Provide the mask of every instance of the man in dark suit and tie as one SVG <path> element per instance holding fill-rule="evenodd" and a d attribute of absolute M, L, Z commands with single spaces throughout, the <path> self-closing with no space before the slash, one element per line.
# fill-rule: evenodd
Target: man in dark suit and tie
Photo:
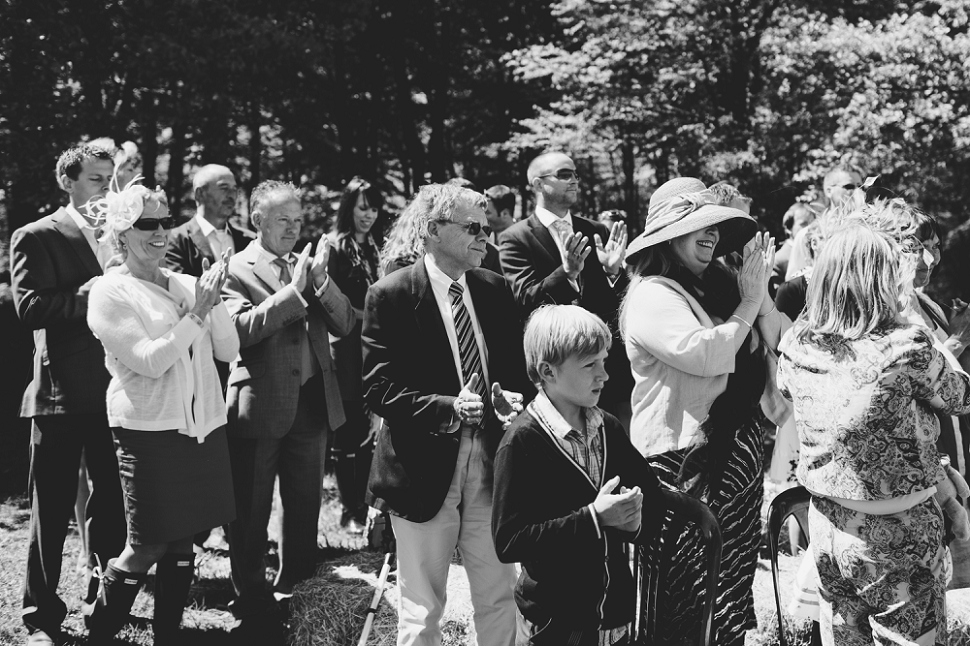
<path fill-rule="evenodd" d="M 217 262 L 227 250 L 232 254 L 243 250 L 255 237 L 250 231 L 235 226 L 229 221 L 236 209 L 237 187 L 236 182 L 231 170 L 222 165 L 210 164 L 198 169 L 193 178 L 193 191 L 197 209 L 194 217 L 172 231 L 166 256 L 166 264 L 174 271 L 199 277 L 203 274 L 203 260 L 207 258 L 210 264 Z"/>
<path fill-rule="evenodd" d="M 462 551 L 475 609 L 475 627 L 479 646 L 512 646 L 515 634 L 514 571 L 498 561 L 491 536 L 492 459 L 503 432 L 503 420 L 511 418 L 522 397 L 501 387 L 521 392 L 532 387 L 527 383 L 522 348 L 522 328 L 504 278 L 480 268 L 489 231 L 485 214 L 486 198 L 481 194 L 456 185 L 424 185 L 408 208 L 423 235 L 426 254 L 408 269 L 395 272 L 371 286 L 367 296 L 362 334 L 365 400 L 386 421 L 378 436 L 369 484 L 368 503 L 390 513 L 397 544 L 400 595 L 398 646 L 428 646 L 441 643 L 440 622 L 445 602 L 449 562 L 456 546 Z"/>
<path fill-rule="evenodd" d="M 536 198 L 536 213 L 504 230 L 500 245 L 501 264 L 524 317 L 543 304 L 577 304 L 597 315 L 606 322 L 615 338 L 607 362 L 607 370 L 610 376 L 600 401 L 600 407 L 614 414 L 628 426 L 630 416 L 630 395 L 633 383 L 631 370 L 618 329 L 617 317 L 620 303 L 629 281 L 622 269 L 627 240 L 626 225 L 617 222 L 610 230 L 602 224 L 576 215 L 570 211 L 579 199 L 579 179 L 572 159 L 561 152 L 547 152 L 532 161 L 527 172 L 527 178 Z"/>
<path fill-rule="evenodd" d="M 291 184 L 268 180 L 255 188 L 251 197 L 251 219 L 258 232 L 256 240 L 232 257 L 223 296 L 240 338 L 240 357 L 229 375 L 227 398 L 229 412 L 228 435 L 237 513 L 229 528 L 232 579 L 237 597 L 232 611 L 241 621 L 241 640 L 257 639 L 261 644 L 281 639 L 275 601 L 290 598 L 294 585 L 315 573 L 317 554 L 317 524 L 321 501 L 321 471 L 327 431 L 346 422 L 327 335 L 343 336 L 351 330 L 356 319 L 350 302 L 326 273 L 330 246 L 324 237 L 311 257 L 309 244 L 300 255 L 292 253 L 304 221 L 298 190 Z M 264 560 L 268 524 L 277 474 L 283 507 L 279 572 L 272 590 L 266 589 Z M 248 630 L 270 629 L 269 635 Z"/>
<path fill-rule="evenodd" d="M 31 513 L 30 536 L 23 603 L 23 619 L 29 633 L 27 644 L 38 646 L 54 643 L 68 608 L 57 594 L 65 536 L 74 510 L 82 450 L 93 486 L 86 510 L 90 554 L 87 573 L 88 579 L 99 558 L 102 565 L 124 548 L 127 533 L 117 461 L 106 413 L 106 392 L 110 377 L 106 369 L 104 349 L 86 323 L 87 296 L 95 280 L 103 274 L 96 237 L 96 223 L 87 215 L 86 203 L 105 194 L 113 171 L 112 155 L 102 148 L 84 145 L 63 152 L 55 170 L 59 185 L 70 197 L 70 204 L 12 234 L 12 279 L 15 305 L 21 321 L 34 333 L 33 377 L 23 396 L 21 416 L 32 418 L 32 436 L 30 476 Z"/>

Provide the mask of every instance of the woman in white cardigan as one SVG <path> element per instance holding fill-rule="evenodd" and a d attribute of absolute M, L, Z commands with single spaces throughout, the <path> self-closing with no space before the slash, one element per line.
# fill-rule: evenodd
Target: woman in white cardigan
<path fill-rule="evenodd" d="M 131 183 L 123 190 L 111 191 L 93 207 L 103 220 L 101 243 L 111 245 L 123 261 L 98 280 L 90 291 L 87 315 L 89 326 L 105 347 L 107 367 L 112 377 L 107 393 L 107 411 L 114 435 L 126 505 L 129 539 L 121 555 L 104 564 L 97 601 L 82 607 L 92 641 L 107 641 L 121 628 L 149 568 L 156 564 L 154 630 L 154 644 L 174 644 L 194 571 L 192 539 L 196 532 L 234 520 L 235 512 L 225 430 L 226 408 L 213 358 L 232 362 L 239 350 L 238 336 L 219 295 L 227 274 L 227 257 L 208 269 L 199 280 L 161 268 L 175 218 L 169 215 L 164 193 Z"/>
<path fill-rule="evenodd" d="M 715 617 L 716 642 L 727 646 L 743 644 L 745 631 L 755 627 L 752 587 L 760 541 L 760 509 L 762 498 L 763 441 L 757 408 L 766 386 L 766 362 L 761 343 L 776 347 L 787 318 L 777 312 L 766 291 L 773 260 L 773 240 L 755 232 L 755 222 L 741 210 L 717 205 L 701 180 L 679 177 L 660 186 L 651 199 L 644 232 L 628 246 L 626 262 L 634 274 L 621 311 L 620 324 L 635 381 L 632 397 L 631 443 L 649 460 L 659 478 L 672 488 L 683 489 L 705 501 L 719 520 L 724 540 Z M 669 605 L 659 611 L 665 622 L 657 627 L 658 643 L 682 643 L 698 631 L 700 603 L 703 597 L 703 554 L 693 534 L 684 537 L 667 581 Z M 739 276 L 735 276 L 717 257 L 745 249 Z"/>

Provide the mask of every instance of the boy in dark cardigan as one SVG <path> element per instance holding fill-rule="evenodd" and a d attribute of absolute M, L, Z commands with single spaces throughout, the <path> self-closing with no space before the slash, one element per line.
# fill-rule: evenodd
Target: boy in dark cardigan
<path fill-rule="evenodd" d="M 618 420 L 596 406 L 608 375 L 603 367 L 612 341 L 608 327 L 596 316 L 576 305 L 541 306 L 530 318 L 523 338 L 528 373 L 540 392 L 507 431 L 496 453 L 492 527 L 496 551 L 501 562 L 521 562 L 522 569 L 514 594 L 522 615 L 531 623 L 531 645 L 610 646 L 628 643 L 628 625 L 634 617 L 636 592 L 624 543 L 649 541 L 656 533 L 652 521 L 664 517 L 657 476 L 631 443 Z"/>

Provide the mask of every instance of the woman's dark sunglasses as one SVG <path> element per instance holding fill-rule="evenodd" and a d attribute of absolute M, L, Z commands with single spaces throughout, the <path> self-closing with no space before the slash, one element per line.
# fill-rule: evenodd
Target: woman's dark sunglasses
<path fill-rule="evenodd" d="M 163 229 L 168 230 L 174 228 L 177 224 L 177 218 L 173 216 L 159 219 L 138 219 L 132 223 L 132 227 L 141 231 L 148 231 L 146 232 L 156 231 L 160 225 Z"/>
<path fill-rule="evenodd" d="M 440 221 L 446 224 L 453 224 L 465 228 L 468 233 L 473 236 L 477 236 L 480 232 L 484 232 L 486 236 L 490 236 L 493 230 L 490 226 L 481 224 L 477 222 L 473 222 L 461 223 L 448 220 L 442 220 Z"/>

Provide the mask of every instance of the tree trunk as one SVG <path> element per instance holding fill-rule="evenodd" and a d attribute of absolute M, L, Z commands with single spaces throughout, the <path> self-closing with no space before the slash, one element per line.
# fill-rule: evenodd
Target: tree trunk
<path fill-rule="evenodd" d="M 622 144 L 622 164 L 624 176 L 624 207 L 627 214 L 627 224 L 631 237 L 639 233 L 639 215 L 638 192 L 635 179 L 636 163 L 634 144 L 630 139 L 625 138 Z"/>
<path fill-rule="evenodd" d="M 168 173 L 168 181 L 166 189 L 169 199 L 170 213 L 180 215 L 184 177 L 184 166 L 186 150 L 186 141 L 187 127 L 185 121 L 180 118 L 172 127 L 172 140 L 170 146 L 170 155 Z"/>

